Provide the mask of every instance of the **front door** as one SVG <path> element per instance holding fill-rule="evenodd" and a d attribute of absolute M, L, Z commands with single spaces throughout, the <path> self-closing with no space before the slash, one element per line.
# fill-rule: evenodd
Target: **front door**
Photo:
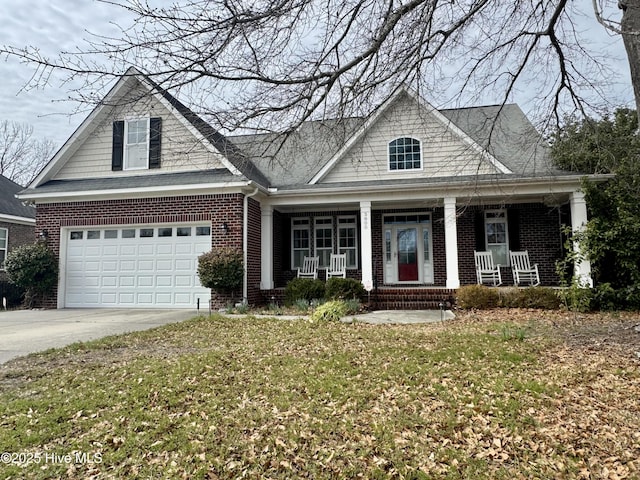
<path fill-rule="evenodd" d="M 402 282 L 419 281 L 418 267 L 417 228 L 397 228 L 397 251 L 398 281 Z"/>
<path fill-rule="evenodd" d="M 383 217 L 384 279 L 385 284 L 406 283 L 412 283 L 433 284 L 433 267 L 431 237 L 431 218 L 429 214 L 415 214 L 411 215 L 389 215 Z"/>

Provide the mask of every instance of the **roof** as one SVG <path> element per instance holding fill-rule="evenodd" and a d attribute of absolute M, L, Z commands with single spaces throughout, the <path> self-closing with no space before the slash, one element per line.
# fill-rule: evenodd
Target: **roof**
<path fill-rule="evenodd" d="M 33 207 L 24 205 L 24 204 L 14 196 L 24 188 L 4 176 L 0 175 L 0 216 L 6 215 L 7 216 L 31 219 L 35 219 L 36 211 Z"/>

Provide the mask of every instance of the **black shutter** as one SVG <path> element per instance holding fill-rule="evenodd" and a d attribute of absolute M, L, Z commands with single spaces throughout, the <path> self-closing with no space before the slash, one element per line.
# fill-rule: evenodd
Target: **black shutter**
<path fill-rule="evenodd" d="M 114 121 L 113 124 L 112 152 L 112 171 L 119 171 L 123 169 L 123 159 L 124 125 L 124 121 Z"/>
<path fill-rule="evenodd" d="M 486 239 L 485 224 L 484 211 L 480 210 L 475 213 L 475 245 L 476 251 L 486 251 Z"/>
<path fill-rule="evenodd" d="M 509 209 L 507 211 L 508 233 L 509 249 L 512 251 L 517 251 L 521 250 L 519 231 L 520 219 L 519 210 Z"/>
<path fill-rule="evenodd" d="M 158 117 L 150 118 L 150 128 L 149 151 L 149 168 L 160 168 L 161 158 L 161 129 L 162 119 Z"/>

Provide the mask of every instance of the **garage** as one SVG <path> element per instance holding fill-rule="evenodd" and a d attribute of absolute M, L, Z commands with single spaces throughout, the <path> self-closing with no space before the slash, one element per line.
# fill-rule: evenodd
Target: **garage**
<path fill-rule="evenodd" d="M 199 255 L 211 249 L 211 225 L 145 225 L 136 226 L 97 228 L 69 228 L 62 231 L 65 256 L 62 275 L 64 279 L 64 307 L 173 308 L 196 308 L 197 304 L 206 305 L 210 298 L 210 290 L 201 286 L 197 273 L 197 259 Z"/>

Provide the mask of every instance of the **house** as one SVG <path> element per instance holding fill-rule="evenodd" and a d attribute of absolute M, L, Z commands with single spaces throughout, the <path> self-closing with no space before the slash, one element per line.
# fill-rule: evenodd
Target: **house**
<path fill-rule="evenodd" d="M 0 299 L 6 298 L 11 307 L 19 304 L 21 292 L 15 287 L 9 284 L 7 276 L 4 270 L 4 264 L 7 254 L 17 246 L 35 242 L 35 237 L 36 209 L 31 206 L 27 206 L 14 196 L 24 188 L 4 176 L 0 175 Z"/>
<path fill-rule="evenodd" d="M 550 163 L 546 144 L 516 104 L 439 111 L 410 89 L 400 90 L 368 117 L 306 123 L 286 137 L 272 134 L 225 137 L 144 75 L 132 68 L 121 78 L 19 198 L 37 205 L 37 231 L 48 232 L 47 242 L 60 258 L 60 285 L 49 300 L 49 307 L 192 307 L 210 300 L 210 292 L 199 285 L 196 273 L 198 255 L 214 246 L 231 246 L 243 250 L 246 268 L 242 295 L 251 305 L 277 299 L 306 255 L 319 256 L 321 279 L 331 252 L 347 255 L 347 276 L 362 281 L 378 308 L 426 308 L 451 296 L 460 285 L 475 283 L 474 250 L 490 249 L 503 268 L 508 269 L 508 250 L 526 250 L 539 266 L 542 285 L 558 285 L 554 262 L 563 255 L 562 223 L 580 229 L 588 217 L 578 175 L 557 170 Z M 590 264 L 585 261 L 576 264 L 576 273 L 590 282 Z M 224 303 L 227 299 L 216 297 L 213 302 Z"/>

